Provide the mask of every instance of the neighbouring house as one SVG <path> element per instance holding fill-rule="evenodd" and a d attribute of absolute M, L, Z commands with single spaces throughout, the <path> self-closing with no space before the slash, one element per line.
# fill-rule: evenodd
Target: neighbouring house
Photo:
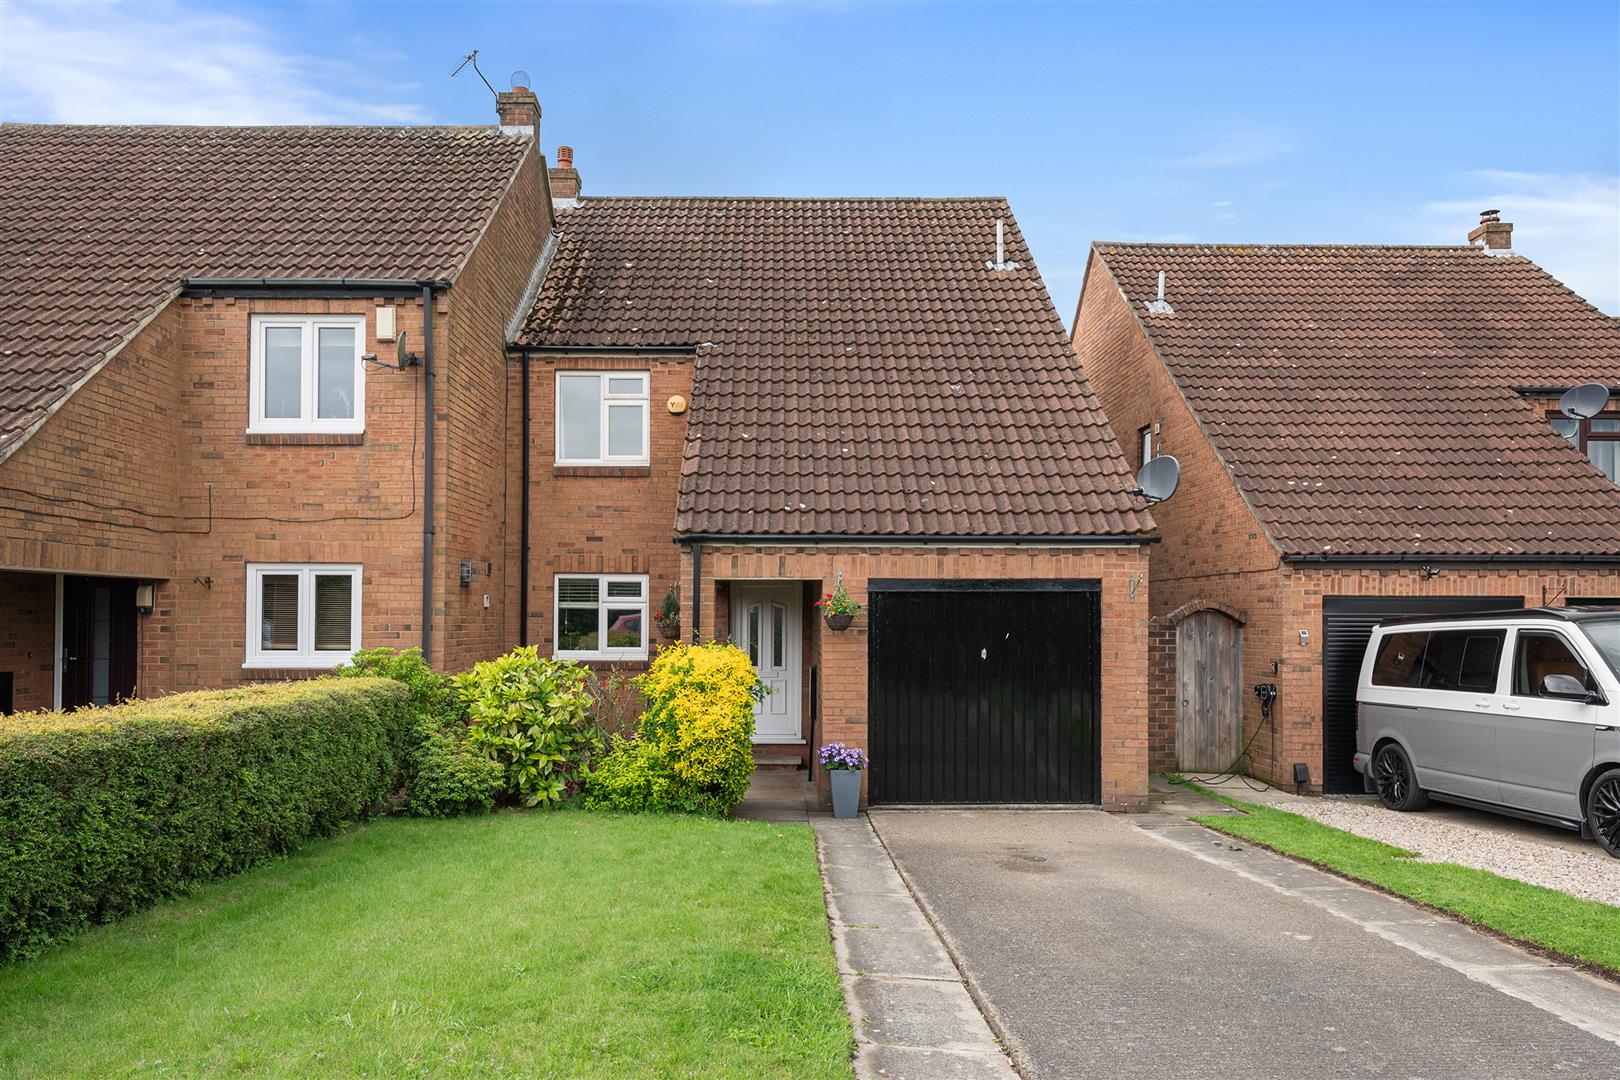
<path fill-rule="evenodd" d="M 522 87 L 499 96 L 499 124 L 482 127 L 234 127 L 0 126 L 0 637 L 0 706 L 8 710 L 85 704 L 329 669 L 361 646 L 421 646 L 447 670 L 502 651 L 517 635 L 509 541 L 507 325 L 521 305 L 552 226 L 546 163 L 537 152 L 539 102 Z"/>
<path fill-rule="evenodd" d="M 1094 244 L 1072 337 L 1090 384 L 1133 460 L 1169 453 L 1183 466 L 1180 492 L 1153 511 L 1164 541 L 1152 550 L 1149 731 L 1153 769 L 1220 770 L 1240 760 L 1249 772 L 1281 784 L 1295 784 L 1297 765 L 1308 771 L 1307 787 L 1330 793 L 1362 790 L 1353 767 L 1356 677 L 1371 625 L 1386 616 L 1504 607 L 1620 602 L 1620 408 L 1577 422 L 1557 412 L 1560 393 L 1582 383 L 1620 384 L 1620 326 L 1511 248 L 1511 226 L 1491 210 L 1462 246 Z M 1263 683 L 1277 690 L 1267 717 L 1253 689 Z"/>
<path fill-rule="evenodd" d="M 870 750 L 867 795 L 873 803 L 1088 802 L 1134 807 L 1146 796 L 1147 551 L 1154 532 L 1122 452 L 1099 411 L 1006 201 L 999 199 L 598 198 L 587 195 L 557 213 L 557 239 L 541 289 L 511 347 L 519 367 L 526 481 L 524 626 L 530 642 L 598 665 L 637 667 L 655 640 L 647 617 L 671 588 L 678 590 L 683 639 L 729 638 L 748 651 L 771 691 L 758 710 L 756 760 L 803 766 L 809 749 L 835 740 Z M 841 585 L 865 607 L 849 629 L 832 630 L 814 604 Z"/>

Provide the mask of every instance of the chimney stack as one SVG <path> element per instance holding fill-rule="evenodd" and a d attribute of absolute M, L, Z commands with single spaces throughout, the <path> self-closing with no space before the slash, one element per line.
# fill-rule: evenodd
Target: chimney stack
<path fill-rule="evenodd" d="M 515 137 L 532 137 L 538 144 L 541 109 L 537 96 L 526 84 L 526 77 L 519 78 L 523 73 L 514 73 L 513 85 L 509 91 L 497 94 L 496 103 L 500 127 L 503 134 Z"/>
<path fill-rule="evenodd" d="M 1506 252 L 1511 251 L 1511 236 L 1513 227 L 1511 223 L 1501 222 L 1498 209 L 1488 209 L 1481 212 L 1480 224 L 1468 233 L 1468 241 L 1471 245 L 1484 248 L 1487 253 Z"/>
<path fill-rule="evenodd" d="M 556 152 L 556 165 L 548 170 L 552 200 L 571 202 L 579 197 L 581 189 L 581 178 L 573 163 L 574 152 L 571 146 L 559 145 Z"/>

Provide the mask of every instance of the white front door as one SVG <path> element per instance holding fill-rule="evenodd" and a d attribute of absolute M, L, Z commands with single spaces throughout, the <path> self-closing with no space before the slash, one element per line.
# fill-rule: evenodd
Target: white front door
<path fill-rule="evenodd" d="M 756 720 L 754 743 L 794 743 L 803 742 L 801 713 L 802 631 L 801 588 L 797 585 L 754 584 L 738 583 L 733 586 L 732 640 L 748 654 L 769 693 L 755 708 Z"/>

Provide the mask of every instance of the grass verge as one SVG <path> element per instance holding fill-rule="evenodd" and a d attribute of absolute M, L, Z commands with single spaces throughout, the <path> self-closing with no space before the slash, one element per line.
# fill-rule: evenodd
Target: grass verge
<path fill-rule="evenodd" d="M 635 1077 L 849 1077 L 853 1042 L 828 937 L 812 832 L 808 827 L 658 816 L 628 817 L 565 811 L 503 814 L 444 821 L 394 819 L 362 826 L 289 857 L 77 939 L 39 959 L 0 971 L 0 1076 L 249 1075 Z"/>
<path fill-rule="evenodd" d="M 1192 818 L 1196 823 L 1322 867 L 1420 903 L 1537 948 L 1620 976 L 1620 908 L 1469 867 L 1417 861 L 1416 853 L 1337 829 L 1295 814 L 1230 798 L 1182 778 L 1177 782 L 1242 812 L 1243 816 L 1211 815 Z"/>

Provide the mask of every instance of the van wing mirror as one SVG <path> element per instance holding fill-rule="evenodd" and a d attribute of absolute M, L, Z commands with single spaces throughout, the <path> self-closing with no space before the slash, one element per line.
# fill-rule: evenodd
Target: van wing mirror
<path fill-rule="evenodd" d="M 1559 673 L 1545 675 L 1540 687 L 1540 696 L 1554 699 L 1575 701 L 1584 703 L 1599 700 L 1601 695 L 1591 690 L 1579 679 L 1567 674 Z"/>

